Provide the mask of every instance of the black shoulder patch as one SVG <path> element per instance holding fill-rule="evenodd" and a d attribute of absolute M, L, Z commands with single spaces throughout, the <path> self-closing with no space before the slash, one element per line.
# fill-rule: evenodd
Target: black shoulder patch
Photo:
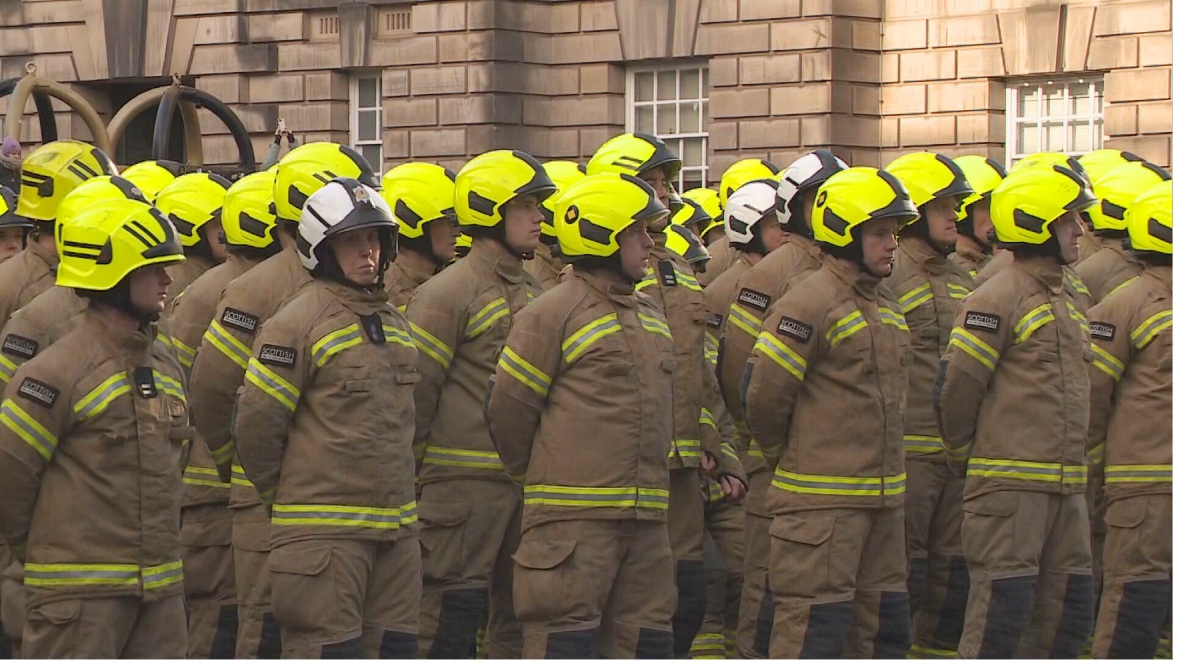
<path fill-rule="evenodd" d="M 33 358 L 37 353 L 39 346 L 38 342 L 15 334 L 10 334 L 5 337 L 2 348 L 4 352 L 27 360 Z"/>
<path fill-rule="evenodd" d="M 995 333 L 999 331 L 1001 322 L 1001 317 L 995 314 L 973 311 L 967 311 L 964 326 L 969 329 L 971 329 Z"/>
<path fill-rule="evenodd" d="M 290 347 L 265 344 L 261 347 L 258 359 L 261 363 L 276 366 L 280 366 L 290 368 L 294 367 L 297 355 L 296 350 Z"/>
<path fill-rule="evenodd" d="M 1094 321 L 1089 324 L 1090 335 L 1094 338 L 1107 341 L 1113 341 L 1117 329 L 1115 325 L 1107 322 Z"/>
<path fill-rule="evenodd" d="M 26 378 L 22 382 L 18 390 L 18 395 L 47 408 L 53 407 L 59 395 L 59 391 L 57 388 L 32 378 Z"/>
<path fill-rule="evenodd" d="M 718 329 L 720 328 L 722 321 L 722 315 L 718 313 L 713 313 L 715 314 L 710 315 L 706 323 L 709 328 Z"/>
<path fill-rule="evenodd" d="M 802 342 L 808 342 L 812 334 L 813 329 L 811 325 L 799 321 L 788 317 L 782 317 L 777 327 L 777 331 L 782 334 L 796 339 Z"/>
<path fill-rule="evenodd" d="M 770 299 L 768 295 L 746 288 L 740 290 L 737 300 L 738 302 L 751 307 L 761 312 L 765 312 L 770 304 Z"/>
<path fill-rule="evenodd" d="M 221 320 L 223 324 L 244 332 L 253 334 L 256 330 L 259 323 L 258 317 L 242 311 L 226 307 Z"/>
<path fill-rule="evenodd" d="M 677 280 L 674 266 L 669 260 L 659 260 L 658 266 L 661 282 L 663 286 L 672 287 L 676 286 Z"/>

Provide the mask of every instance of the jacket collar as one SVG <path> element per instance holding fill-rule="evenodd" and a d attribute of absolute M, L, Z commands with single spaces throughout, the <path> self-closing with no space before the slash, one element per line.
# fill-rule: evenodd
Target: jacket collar
<path fill-rule="evenodd" d="M 631 308 L 636 307 L 638 300 L 634 285 L 617 282 L 603 278 L 587 271 L 581 271 L 574 269 L 571 274 L 578 280 L 586 284 L 587 288 L 625 307 Z"/>
<path fill-rule="evenodd" d="M 473 262 L 484 269 L 494 272 L 509 283 L 519 283 L 525 281 L 523 262 L 522 258 L 513 255 L 499 243 L 493 242 L 482 242 L 476 241 L 464 260 Z"/>
<path fill-rule="evenodd" d="M 1033 277 L 1044 285 L 1052 294 L 1060 294 L 1063 288 L 1064 272 L 1064 267 L 1050 256 L 1015 257 L 1014 263 L 1018 268 Z"/>
<path fill-rule="evenodd" d="M 156 338 L 158 331 L 157 324 L 149 323 L 135 330 L 129 330 L 111 325 L 99 314 L 88 307 L 84 314 L 86 326 L 99 332 L 91 339 L 96 339 L 117 358 L 130 360 L 135 363 L 142 363 L 143 353 L 148 350 Z"/>
<path fill-rule="evenodd" d="M 315 280 L 336 297 L 338 301 L 350 310 L 358 314 L 367 315 L 377 311 L 387 304 L 388 294 L 382 289 L 365 290 L 352 286 L 347 285 L 331 280 Z"/>
<path fill-rule="evenodd" d="M 798 234 L 790 234 L 787 242 L 798 246 L 806 251 L 809 256 L 822 261 L 822 250 L 819 245 L 814 240 Z"/>
<path fill-rule="evenodd" d="M 1146 264 L 1143 273 L 1144 279 L 1150 279 L 1156 282 L 1161 283 L 1169 294 L 1172 290 L 1172 265 L 1166 265 Z"/>
<path fill-rule="evenodd" d="M 55 252 L 46 249 L 39 243 L 28 243 L 27 248 L 33 257 L 42 261 L 51 268 L 56 268 L 59 262 L 59 259 Z"/>
<path fill-rule="evenodd" d="M 916 237 L 905 237 L 900 240 L 899 249 L 914 263 L 923 267 L 926 272 L 933 275 L 941 275 L 946 273 L 947 267 L 947 257 L 936 252 L 924 239 Z"/>
<path fill-rule="evenodd" d="M 976 264 L 986 257 L 990 255 L 990 253 L 985 253 L 968 246 L 964 246 L 963 248 L 956 248 L 955 253 L 959 256 L 964 258 Z"/>
<path fill-rule="evenodd" d="M 883 279 L 859 270 L 848 268 L 834 257 L 826 256 L 824 260 L 824 267 L 833 273 L 846 285 L 865 299 L 875 301 L 878 297 L 878 287 Z"/>
<path fill-rule="evenodd" d="M 408 261 L 400 258 L 405 255 L 399 255 L 399 259 L 395 259 L 392 266 L 394 270 L 406 276 L 415 288 L 420 286 L 433 276 L 433 273 L 427 273 L 415 267 Z"/>

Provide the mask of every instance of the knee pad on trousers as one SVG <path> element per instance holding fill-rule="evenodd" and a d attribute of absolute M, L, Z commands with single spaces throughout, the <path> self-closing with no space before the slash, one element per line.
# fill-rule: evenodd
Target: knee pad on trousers
<path fill-rule="evenodd" d="M 1105 658 L 1134 659 L 1150 659 L 1155 656 L 1160 637 L 1168 616 L 1168 608 L 1172 598 L 1171 582 L 1166 580 L 1151 581 L 1137 581 L 1125 583 L 1108 652 Z"/>
<path fill-rule="evenodd" d="M 674 653 L 677 657 L 687 657 L 690 653 L 692 642 L 701 626 L 705 615 L 707 590 L 704 563 L 700 561 L 677 561 L 676 566 L 676 582 L 678 594 L 677 604 L 672 620 L 673 627 Z"/>
<path fill-rule="evenodd" d="M 950 650 L 956 649 L 963 631 L 970 584 L 969 570 L 963 556 L 952 556 L 949 561 L 949 568 L 944 599 L 932 637 L 934 645 L 928 647 Z M 911 605 L 918 605 L 911 596 Z"/>
<path fill-rule="evenodd" d="M 773 595 L 767 582 L 764 589 L 764 593 L 757 617 L 752 649 L 759 658 L 765 659 L 769 658 L 769 649 L 771 637 L 773 632 L 775 611 Z"/>
<path fill-rule="evenodd" d="M 228 604 L 220 607 L 218 616 L 217 625 L 213 639 L 209 656 L 210 659 L 233 659 L 235 655 L 235 649 L 237 640 L 238 622 L 238 607 L 234 604 Z"/>
<path fill-rule="evenodd" d="M 1090 636 L 1093 625 L 1093 609 L 1094 589 L 1092 576 L 1085 574 L 1070 574 L 1067 579 L 1062 602 L 1061 616 L 1048 658 L 1053 659 L 1077 659 L 1081 653 L 1085 643 Z"/>
<path fill-rule="evenodd" d="M 646 628 L 640 628 L 638 637 L 635 659 L 673 659 L 673 636 L 671 632 Z"/>
<path fill-rule="evenodd" d="M 358 636 L 338 643 L 323 645 L 321 648 L 320 659 L 364 659 L 363 636 Z"/>
<path fill-rule="evenodd" d="M 594 659 L 596 655 L 595 646 L 599 628 L 590 628 L 581 630 L 554 632 L 547 634 L 545 659 Z"/>
<path fill-rule="evenodd" d="M 259 643 L 257 659 L 280 659 L 282 655 L 282 645 L 280 629 L 273 612 L 265 612 L 262 617 L 261 638 Z"/>
<path fill-rule="evenodd" d="M 878 613 L 878 631 L 874 640 L 873 659 L 905 659 L 911 643 L 911 628 L 909 596 L 904 592 L 885 591 L 880 593 Z"/>
<path fill-rule="evenodd" d="M 418 638 L 416 634 L 384 630 L 378 652 L 378 659 L 415 659 L 418 655 Z"/>
<path fill-rule="evenodd" d="M 1024 576 L 990 581 L 991 594 L 986 616 L 982 639 L 977 657 L 981 659 L 994 658 L 1014 658 L 1018 649 L 1021 637 L 1027 625 L 1035 597 L 1037 576 Z"/>
<path fill-rule="evenodd" d="M 850 600 L 838 602 L 812 605 L 809 610 L 807 627 L 798 659 L 814 658 L 823 659 L 834 659 L 843 657 L 847 636 L 853 624 L 855 607 L 855 601 Z"/>
<path fill-rule="evenodd" d="M 466 659 L 476 657 L 476 634 L 483 625 L 488 591 L 484 588 L 453 590 L 443 592 L 437 629 L 427 657 L 432 659 L 439 658 Z"/>
<path fill-rule="evenodd" d="M 907 587 L 909 598 L 912 602 L 910 610 L 912 614 L 921 606 L 926 585 L 929 568 L 929 560 L 924 557 L 914 557 L 909 559 L 909 571 L 907 577 Z"/>

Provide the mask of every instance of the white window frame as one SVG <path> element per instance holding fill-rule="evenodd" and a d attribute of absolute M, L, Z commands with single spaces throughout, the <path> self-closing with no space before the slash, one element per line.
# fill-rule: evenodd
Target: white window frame
<path fill-rule="evenodd" d="M 1005 152 L 1008 167 L 1026 154 L 1055 149 L 1072 156 L 1078 156 L 1102 147 L 1104 143 L 1104 110 L 1105 104 L 1103 76 L 1061 76 L 1031 80 L 1008 81 L 1006 87 L 1006 129 Z M 1076 83 L 1087 84 L 1091 112 L 1087 114 L 1071 114 L 1070 109 L 1070 85 Z M 1091 144 L 1086 150 L 1075 150 L 1071 143 L 1070 123 L 1088 122 L 1091 135 Z M 1046 87 L 1063 88 L 1063 113 L 1059 115 L 1044 115 Z M 1019 114 L 1020 90 L 1036 86 L 1037 96 L 1035 113 L 1025 116 Z M 1021 127 L 1035 125 L 1037 129 L 1037 143 L 1035 147 L 1020 146 L 1024 151 L 1018 150 Z M 1058 124 L 1062 125 L 1063 146 L 1052 148 L 1048 146 L 1047 124 Z"/>
<path fill-rule="evenodd" d="M 362 146 L 376 146 L 378 150 L 379 160 L 371 165 L 378 172 L 383 171 L 383 150 L 384 124 L 382 102 L 382 73 L 378 70 L 354 73 L 350 78 L 349 113 L 349 141 L 351 146 L 359 152 L 363 154 Z M 359 136 L 360 122 L 360 111 L 375 111 L 378 119 L 377 136 L 375 140 L 360 140 Z M 376 80 L 376 106 L 360 107 L 360 89 L 361 81 Z"/>
<path fill-rule="evenodd" d="M 677 131 L 670 133 L 653 132 L 665 141 L 671 150 L 684 159 L 686 141 L 701 140 L 701 164 L 685 164 L 675 183 L 678 192 L 685 192 L 684 177 L 686 171 L 700 174 L 702 187 L 708 185 L 709 166 L 708 151 L 709 98 L 708 65 L 707 61 L 663 62 L 642 64 L 628 68 L 626 78 L 625 101 L 627 111 L 625 126 L 627 132 L 652 132 L 652 127 L 637 128 L 636 117 L 639 107 L 652 107 L 653 122 L 658 119 L 657 105 L 672 103 L 678 106 L 688 103 L 699 104 L 700 131 L 684 132 L 679 128 L 680 116 L 676 114 Z M 639 73 L 652 73 L 654 85 L 658 85 L 659 72 L 676 71 L 676 93 L 672 100 L 638 101 L 636 93 L 636 80 Z M 700 70 L 700 88 L 697 97 L 681 97 L 681 71 Z"/>

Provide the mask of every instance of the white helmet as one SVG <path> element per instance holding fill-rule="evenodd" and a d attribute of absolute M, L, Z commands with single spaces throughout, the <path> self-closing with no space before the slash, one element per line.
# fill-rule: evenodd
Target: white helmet
<path fill-rule="evenodd" d="M 302 263 L 310 272 L 320 265 L 319 249 L 327 238 L 357 229 L 374 227 L 387 228 L 392 236 L 390 249 L 383 261 L 391 261 L 394 249 L 392 245 L 397 234 L 397 224 L 394 220 L 392 212 L 385 200 L 375 189 L 352 178 L 336 178 L 327 183 L 308 198 L 302 210 L 297 232 L 297 249 Z"/>
<path fill-rule="evenodd" d="M 772 178 L 754 180 L 742 185 L 730 195 L 726 202 L 724 214 L 725 232 L 731 246 L 747 249 L 755 240 L 755 225 L 768 214 L 774 211 L 776 204 L 777 184 Z"/>
<path fill-rule="evenodd" d="M 792 223 L 792 215 L 801 215 L 801 211 L 791 210 L 802 204 L 795 202 L 796 197 L 802 192 L 819 186 L 834 174 L 849 167 L 846 163 L 830 151 L 821 149 L 811 152 L 796 160 L 783 171 L 778 187 L 776 208 L 780 225 L 786 227 L 792 232 L 811 237 L 810 231 L 799 219 Z"/>

